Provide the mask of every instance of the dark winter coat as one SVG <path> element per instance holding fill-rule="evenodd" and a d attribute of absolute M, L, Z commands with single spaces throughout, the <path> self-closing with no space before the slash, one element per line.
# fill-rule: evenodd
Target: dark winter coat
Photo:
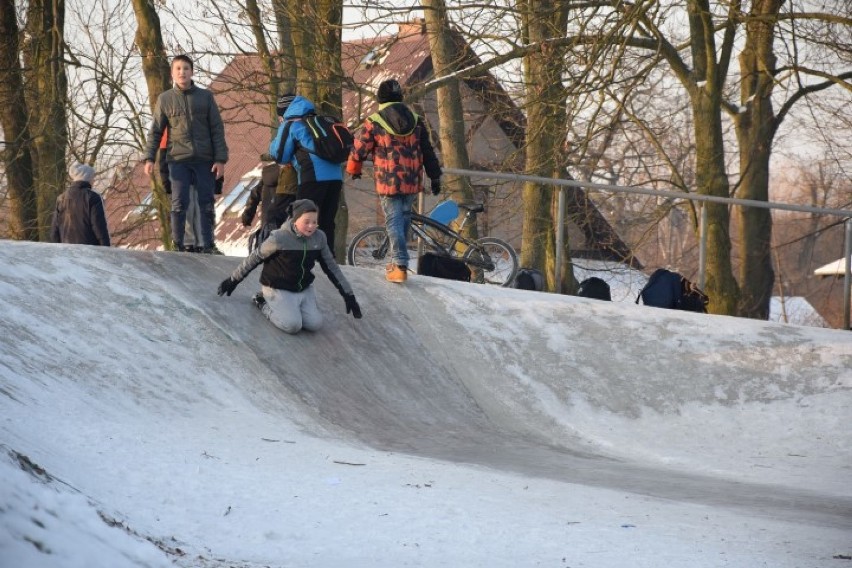
<path fill-rule="evenodd" d="M 275 137 L 270 144 L 269 153 L 279 164 L 286 164 L 291 163 L 297 172 L 299 186 L 311 182 L 334 181 L 342 181 L 343 173 L 341 165 L 322 159 L 314 153 L 315 147 L 313 138 L 307 126 L 299 119 L 307 115 L 316 113 L 315 106 L 307 99 L 297 95 L 287 109 Z"/>
<path fill-rule="evenodd" d="M 67 190 L 58 196 L 53 217 L 50 238 L 53 243 L 63 243 L 107 246 L 111 244 L 105 215 L 103 199 L 97 192 L 93 191 L 90 182 L 78 181 L 72 183 Z"/>
<path fill-rule="evenodd" d="M 431 141 L 429 130 L 421 118 L 401 102 L 390 102 L 381 105 L 378 111 L 366 120 L 359 135 L 355 137 L 354 145 L 345 170 L 352 175 L 361 175 L 362 163 L 372 157 L 374 170 L 376 192 L 380 195 L 401 195 L 418 193 L 423 187 L 423 170 L 432 181 L 441 178 L 442 172 Z"/>
<path fill-rule="evenodd" d="M 182 90 L 176 87 L 164 92 L 158 97 L 146 146 L 145 159 L 154 162 L 164 129 L 168 128 L 168 160 L 176 162 L 228 162 L 228 150 L 225 138 L 224 125 L 213 95 L 209 90 L 198 87 L 193 83 L 188 90 Z"/>
<path fill-rule="evenodd" d="M 244 225 L 250 226 L 256 214 L 259 205 L 261 209 L 261 227 L 271 223 L 277 230 L 286 219 L 287 215 L 286 209 L 295 198 L 295 182 L 291 193 L 285 183 L 282 192 L 281 179 L 286 174 L 279 165 L 274 162 L 263 167 L 261 171 L 261 183 L 253 188 L 247 200 L 245 208 L 242 213 L 241 218 Z M 291 167 L 287 167 L 291 175 L 295 177 L 295 173 Z"/>
<path fill-rule="evenodd" d="M 261 284 L 272 288 L 294 292 L 301 292 L 310 286 L 315 278 L 312 271 L 317 262 L 330 280 L 342 295 L 352 294 L 352 289 L 336 262 L 327 244 L 326 236 L 320 229 L 308 238 L 297 233 L 290 218 L 280 229 L 273 231 L 269 237 L 237 267 L 230 277 L 240 282 L 260 264 L 264 264 L 260 278 Z"/>

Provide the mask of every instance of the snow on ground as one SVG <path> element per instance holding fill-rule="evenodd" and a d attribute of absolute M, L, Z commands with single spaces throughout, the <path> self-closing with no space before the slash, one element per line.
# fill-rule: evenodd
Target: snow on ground
<path fill-rule="evenodd" d="M 126 567 L 454 566 L 659 567 L 831 567 L 848 565 L 852 547 L 852 430 L 848 425 L 852 387 L 852 343 L 847 332 L 715 317 L 414 277 L 403 287 L 386 284 L 370 272 L 345 267 L 365 311 L 363 321 L 345 317 L 342 302 L 318 270 L 317 285 L 328 326 L 317 334 L 288 337 L 271 328 L 249 304 L 257 281 L 243 283 L 232 298 L 217 298 L 214 289 L 240 259 L 0 241 L 0 537 L 0 567 Z"/>

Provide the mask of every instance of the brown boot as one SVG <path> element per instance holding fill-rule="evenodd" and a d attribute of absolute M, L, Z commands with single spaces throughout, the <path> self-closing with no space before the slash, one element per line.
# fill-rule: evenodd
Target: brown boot
<path fill-rule="evenodd" d="M 407 279 L 407 267 L 393 264 L 388 264 L 386 267 L 386 278 L 389 282 L 398 283 L 404 283 Z"/>

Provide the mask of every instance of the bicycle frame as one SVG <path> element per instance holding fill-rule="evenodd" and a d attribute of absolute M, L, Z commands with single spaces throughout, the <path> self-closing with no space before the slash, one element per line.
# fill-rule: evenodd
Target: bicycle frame
<path fill-rule="evenodd" d="M 472 281 L 506 286 L 511 284 L 518 268 L 518 259 L 516 253 L 510 244 L 497 238 L 489 237 L 473 239 L 461 234 L 468 220 L 475 219 L 475 214 L 483 211 L 483 206 L 479 204 L 467 205 L 459 205 L 467 211 L 457 231 L 430 216 L 413 211 L 406 246 L 415 238 L 418 242 L 417 258 L 421 257 L 425 249 L 438 256 L 459 259 L 471 269 Z M 363 229 L 353 237 L 347 248 L 347 260 L 351 265 L 385 269 L 390 247 L 390 240 L 385 227 L 377 225 Z"/>
<path fill-rule="evenodd" d="M 477 242 L 462 235 L 458 232 L 447 226 L 419 213 L 412 212 L 411 231 L 431 249 L 441 255 L 451 257 L 459 256 L 456 252 L 456 245 L 461 242 L 468 248 L 481 249 Z M 483 260 L 465 259 L 465 263 L 471 266 L 488 270 L 494 270 L 494 265 L 487 253 L 483 249 L 482 254 Z M 450 239 L 448 247 L 436 240 L 423 229 L 424 225 L 434 229 Z M 460 232 L 464 227 L 471 215 L 469 210 L 460 226 Z"/>

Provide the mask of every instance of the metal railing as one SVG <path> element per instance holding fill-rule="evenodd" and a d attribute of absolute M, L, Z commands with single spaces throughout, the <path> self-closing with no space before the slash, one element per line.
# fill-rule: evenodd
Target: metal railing
<path fill-rule="evenodd" d="M 850 330 L 850 313 L 852 306 L 852 221 L 852 210 L 844 209 L 825 208 L 776 202 L 723 197 L 637 187 L 628 187 L 573 180 L 568 180 L 517 174 L 448 168 L 444 168 L 445 174 L 469 177 L 505 180 L 515 182 L 530 182 L 555 186 L 560 188 L 557 207 L 558 213 L 555 238 L 557 250 L 561 250 L 564 242 L 565 187 L 582 188 L 586 190 L 654 196 L 672 199 L 715 203 L 835 216 L 845 218 L 844 256 L 845 260 L 844 287 L 844 316 L 843 325 L 846 330 Z M 698 285 L 703 288 L 705 283 L 707 208 L 701 207 L 699 234 L 699 268 Z M 562 272 L 561 256 L 557 254 L 555 270 L 558 275 Z M 562 283 L 557 281 L 557 288 Z"/>

